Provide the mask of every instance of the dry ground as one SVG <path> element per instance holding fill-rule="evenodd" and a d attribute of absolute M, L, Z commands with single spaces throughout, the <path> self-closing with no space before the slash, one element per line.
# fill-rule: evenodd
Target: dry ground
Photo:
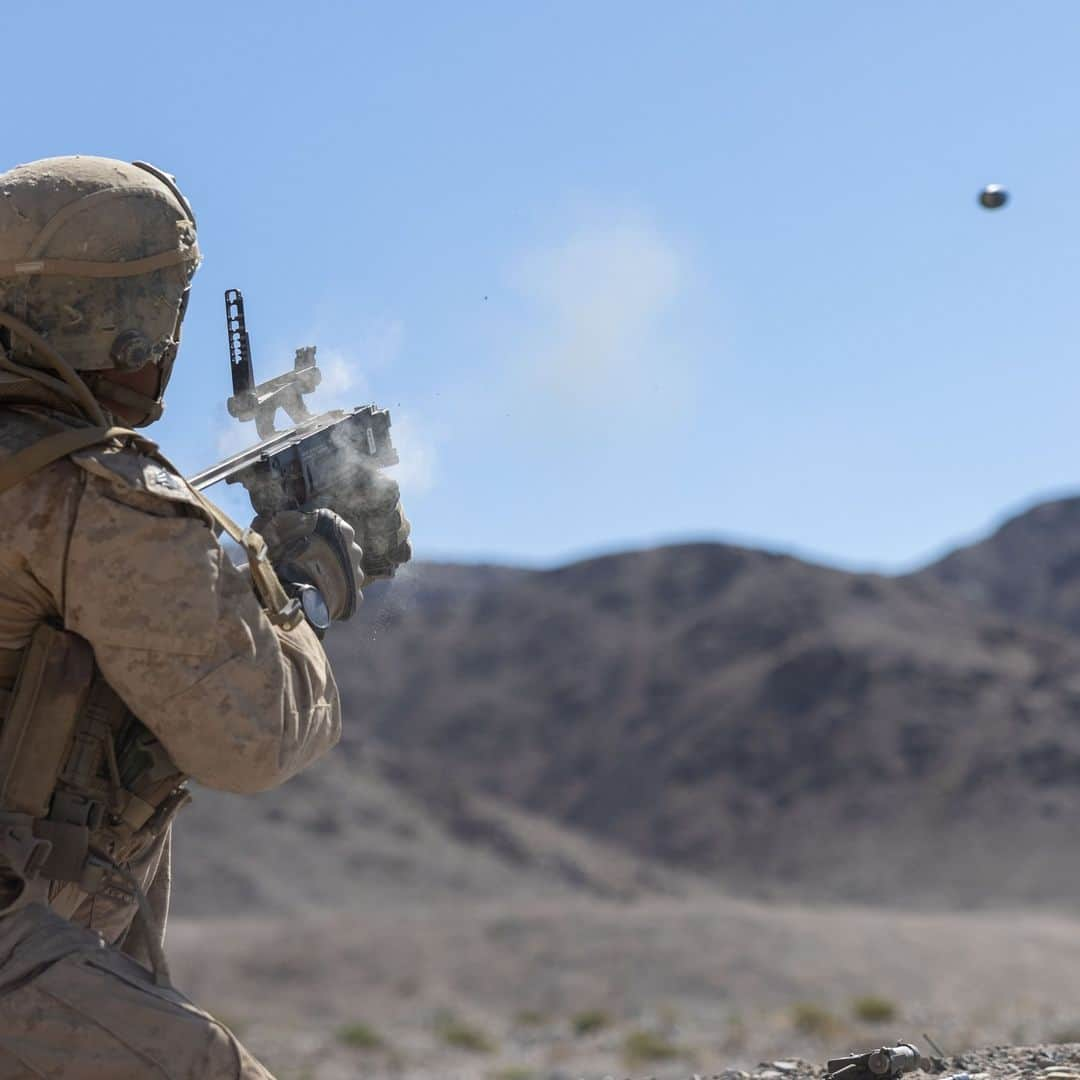
<path fill-rule="evenodd" d="M 855 1046 L 931 1034 L 948 1054 L 995 1043 L 1065 1042 L 1080 1038 L 1080 920 L 1047 914 L 913 914 L 877 910 L 770 906 L 700 892 L 682 899 L 650 899 L 622 904 L 581 897 L 479 904 L 442 900 L 355 912 L 247 921 L 179 921 L 171 927 L 171 952 L 178 986 L 228 1021 L 283 1078 L 399 1077 L 408 1080 L 537 1080 L 637 1076 L 686 1077 L 798 1056 L 817 1062 Z"/>

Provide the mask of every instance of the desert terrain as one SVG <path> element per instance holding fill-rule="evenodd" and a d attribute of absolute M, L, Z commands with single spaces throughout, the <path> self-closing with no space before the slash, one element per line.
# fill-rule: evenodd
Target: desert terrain
<path fill-rule="evenodd" d="M 1073 1067 L 1068 1049 L 972 1058 L 973 1047 L 1074 1043 L 1080 1032 L 1080 500 L 1059 500 L 1015 517 L 986 539 L 905 577 L 845 573 L 773 553 L 702 543 L 608 556 L 550 571 L 421 564 L 371 598 L 363 616 L 328 639 L 348 715 L 342 745 L 327 761 L 278 790 L 250 800 L 202 790 L 176 830 L 176 895 L 169 947 L 178 986 L 228 1021 L 282 1078 L 385 1077 L 511 1080 L 710 1075 L 736 1070 L 798 1075 L 853 1047 L 930 1035 L 962 1072 L 1028 1076 Z"/>
<path fill-rule="evenodd" d="M 709 893 L 624 903 L 572 897 L 510 902 L 443 898 L 382 909 L 231 920 L 178 921 L 171 930 L 177 984 L 229 1022 L 281 1077 L 536 1078 L 627 1076 L 684 1077 L 799 1056 L 816 1064 L 853 1048 L 908 1038 L 925 1048 L 924 1031 L 949 1055 L 992 1044 L 1080 1041 L 1080 928 L 1074 919 L 1043 914 L 935 914 L 779 905 L 733 900 Z"/>

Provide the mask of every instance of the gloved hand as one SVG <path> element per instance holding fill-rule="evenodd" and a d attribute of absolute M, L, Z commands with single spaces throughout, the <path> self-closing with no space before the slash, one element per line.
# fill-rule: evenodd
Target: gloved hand
<path fill-rule="evenodd" d="M 393 577 L 397 567 L 411 560 L 412 550 L 409 541 L 411 526 L 403 511 L 398 483 L 377 470 L 358 470 L 355 487 L 351 493 L 347 504 L 340 507 L 356 528 L 364 554 L 362 569 L 367 580 Z"/>
<path fill-rule="evenodd" d="M 355 542 L 355 531 L 342 517 L 330 510 L 320 509 L 309 513 L 291 510 L 276 512 L 268 518 L 257 517 L 252 526 L 267 542 L 269 559 L 283 582 L 313 585 L 323 595 L 331 620 L 340 621 L 351 617 L 362 598 L 364 552 Z"/>

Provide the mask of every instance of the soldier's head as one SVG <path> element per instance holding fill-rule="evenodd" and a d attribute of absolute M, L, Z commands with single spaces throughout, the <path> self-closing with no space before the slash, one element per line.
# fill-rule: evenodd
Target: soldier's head
<path fill-rule="evenodd" d="M 45 158 L 0 174 L 0 367 L 51 388 L 95 422 L 95 400 L 129 424 L 147 424 L 161 416 L 163 397 L 175 357 L 191 279 L 199 262 L 194 215 L 172 177 L 146 164 L 83 156 Z"/>

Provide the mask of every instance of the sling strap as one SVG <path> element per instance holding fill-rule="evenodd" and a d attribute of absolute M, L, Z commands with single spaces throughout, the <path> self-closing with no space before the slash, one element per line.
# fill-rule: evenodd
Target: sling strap
<path fill-rule="evenodd" d="M 68 429 L 46 437 L 7 459 L 0 461 L 0 493 L 6 492 L 42 469 L 56 461 L 80 450 L 123 437 L 132 437 L 140 444 L 140 448 L 156 450 L 156 444 L 135 432 L 121 427 L 90 427 Z"/>
<path fill-rule="evenodd" d="M 84 448 L 125 438 L 181 476 L 179 472 L 160 452 L 156 443 L 135 431 L 121 427 L 90 427 L 64 430 L 46 437 L 8 458 L 0 461 L 0 495 L 56 461 Z M 299 602 L 286 594 L 269 560 L 265 541 L 255 530 L 242 528 L 191 485 L 187 485 L 197 503 L 210 519 L 241 547 L 248 561 L 254 585 L 271 622 L 286 629 L 294 629 L 304 618 Z"/>

